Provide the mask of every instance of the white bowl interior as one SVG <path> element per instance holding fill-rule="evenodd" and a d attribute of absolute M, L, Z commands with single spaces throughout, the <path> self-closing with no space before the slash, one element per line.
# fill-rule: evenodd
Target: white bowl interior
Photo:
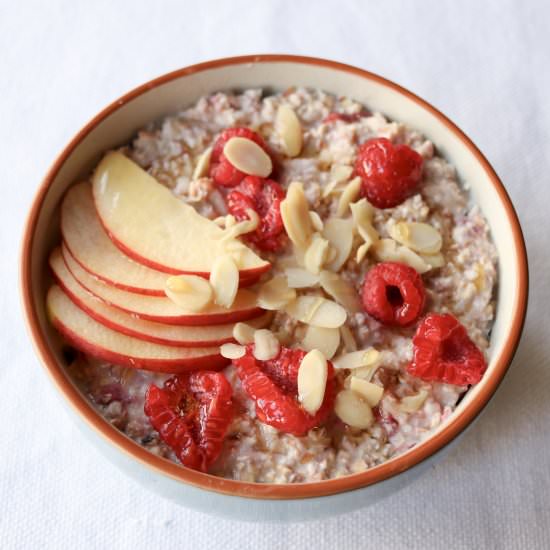
<path fill-rule="evenodd" d="M 276 90 L 294 86 L 316 87 L 338 95 L 346 95 L 362 102 L 371 110 L 381 112 L 390 118 L 404 122 L 422 132 L 433 141 L 439 151 L 457 168 L 461 180 L 470 186 L 472 200 L 478 204 L 488 220 L 499 255 L 499 285 L 496 318 L 491 337 L 491 357 L 496 357 L 505 345 L 508 330 L 513 321 L 514 308 L 519 292 L 517 254 L 512 230 L 498 194 L 480 163 L 459 137 L 449 130 L 441 120 L 410 98 L 383 84 L 339 69 L 287 61 L 281 62 L 246 63 L 210 69 L 197 73 L 183 76 L 147 91 L 124 105 L 104 120 L 87 135 L 67 158 L 49 189 L 39 216 L 32 252 L 32 288 L 41 326 L 61 362 L 59 340 L 47 322 L 44 307 L 44 298 L 49 280 L 45 275 L 47 255 L 59 238 L 58 207 L 61 196 L 70 184 L 87 175 L 105 151 L 129 141 L 138 129 L 150 122 L 190 105 L 201 96 L 215 91 L 259 87 Z M 482 390 L 483 381 L 468 393 L 458 407 L 463 408 Z M 495 363 L 494 359 L 489 365 L 489 374 Z"/>

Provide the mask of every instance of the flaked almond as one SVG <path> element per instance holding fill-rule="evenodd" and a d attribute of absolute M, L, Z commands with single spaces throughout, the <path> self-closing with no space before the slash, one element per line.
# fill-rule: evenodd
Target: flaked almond
<path fill-rule="evenodd" d="M 212 267 L 210 275 L 210 284 L 214 290 L 215 300 L 217 304 L 226 308 L 230 308 L 233 303 L 239 287 L 239 271 L 233 258 L 229 255 L 224 255 L 217 258 Z"/>
<path fill-rule="evenodd" d="M 367 366 L 379 365 L 381 358 L 381 354 L 374 348 L 371 347 L 366 349 L 355 351 L 341 355 L 333 361 L 335 369 L 355 369 Z"/>
<path fill-rule="evenodd" d="M 371 426 L 374 421 L 374 417 L 370 406 L 362 397 L 355 392 L 349 389 L 344 389 L 337 394 L 334 408 L 336 415 L 346 424 L 354 428 L 365 429 Z"/>
<path fill-rule="evenodd" d="M 430 269 L 430 265 L 425 262 L 420 256 L 407 247 L 403 246 L 398 246 L 397 242 L 392 239 L 381 239 L 373 245 L 372 250 L 375 258 L 380 261 L 390 261 L 403 263 L 412 267 L 420 273 L 425 273 Z"/>
<path fill-rule="evenodd" d="M 314 211 L 310 211 L 309 214 L 312 226 L 315 230 L 320 232 L 323 231 L 324 224 L 321 218 L 318 213 Z"/>
<path fill-rule="evenodd" d="M 303 133 L 301 124 L 294 110 L 289 105 L 281 105 L 277 111 L 275 122 L 275 128 L 282 142 L 284 151 L 288 157 L 295 157 L 299 155 L 303 145 Z"/>
<path fill-rule="evenodd" d="M 367 252 L 370 246 L 379 239 L 379 235 L 376 229 L 373 227 L 372 222 L 374 211 L 374 207 L 364 198 L 350 205 L 354 227 L 365 243 Z"/>
<path fill-rule="evenodd" d="M 340 185 L 349 180 L 353 171 L 353 167 L 352 166 L 335 163 L 331 166 L 329 183 L 324 187 L 322 193 L 322 197 L 325 198 L 331 195 Z"/>
<path fill-rule="evenodd" d="M 331 246 L 336 252 L 335 257 L 327 263 L 326 267 L 334 271 L 339 271 L 349 257 L 352 248 L 353 240 L 353 221 L 350 219 L 345 219 L 332 217 L 326 220 L 323 232 L 323 237 L 328 240 Z"/>
<path fill-rule="evenodd" d="M 206 176 L 208 172 L 212 150 L 212 147 L 208 147 L 199 157 L 193 172 L 192 180 L 197 180 L 202 177 Z"/>
<path fill-rule="evenodd" d="M 421 390 L 416 394 L 408 396 L 402 398 L 398 406 L 400 411 L 410 413 L 418 411 L 422 407 L 428 396 L 428 392 L 425 390 Z"/>
<path fill-rule="evenodd" d="M 232 333 L 233 337 L 238 343 L 242 345 L 249 344 L 254 342 L 254 334 L 256 330 L 255 328 L 243 322 L 239 322 L 234 325 Z"/>
<path fill-rule="evenodd" d="M 302 184 L 298 182 L 293 182 L 288 186 L 286 197 L 281 203 L 280 207 L 281 215 L 286 232 L 290 239 L 296 247 L 303 250 L 307 248 L 311 239 L 312 231 L 311 220 L 309 214 L 309 206 L 303 190 Z"/>
<path fill-rule="evenodd" d="M 329 242 L 317 233 L 314 233 L 312 237 L 310 244 L 306 250 L 304 256 L 304 264 L 307 270 L 313 274 L 318 274 L 326 261 L 329 250 Z"/>
<path fill-rule="evenodd" d="M 349 206 L 352 202 L 356 201 L 359 196 L 361 184 L 361 178 L 356 177 L 347 184 L 343 191 L 338 203 L 337 210 L 337 216 L 341 217 L 347 213 Z"/>
<path fill-rule="evenodd" d="M 309 414 L 314 415 L 319 409 L 323 403 L 327 380 L 328 372 L 327 361 L 322 352 L 317 349 L 313 349 L 306 354 L 299 365 L 297 381 L 298 393 L 298 399 L 303 407 Z"/>
<path fill-rule="evenodd" d="M 357 344 L 353 335 L 350 329 L 346 325 L 340 326 L 341 339 L 343 343 L 344 349 L 347 352 L 357 351 Z"/>
<path fill-rule="evenodd" d="M 345 323 L 347 316 L 345 309 L 337 303 L 318 296 L 301 296 L 287 305 L 285 310 L 289 316 L 301 322 L 311 325 L 326 328 L 338 328 Z"/>
<path fill-rule="evenodd" d="M 169 277 L 166 281 L 165 292 L 166 296 L 177 305 L 187 311 L 199 311 L 203 309 L 212 302 L 213 290 L 210 284 L 206 279 L 193 275 L 178 275 Z"/>
<path fill-rule="evenodd" d="M 260 288 L 258 294 L 258 305 L 264 309 L 271 310 L 278 310 L 283 308 L 290 302 L 296 298 L 296 291 L 288 286 L 286 277 L 279 275 L 264 283 Z"/>
<path fill-rule="evenodd" d="M 244 356 L 246 351 L 244 346 L 239 345 L 231 343 L 227 343 L 220 346 L 220 354 L 224 357 L 231 360 L 238 359 Z"/>
<path fill-rule="evenodd" d="M 249 219 L 234 223 L 229 220 L 226 221 L 226 230 L 221 240 L 229 241 L 245 234 L 253 232 L 258 228 L 260 221 L 259 216 L 255 210 L 251 209 L 246 209 L 246 213 Z"/>
<path fill-rule="evenodd" d="M 308 351 L 316 349 L 322 352 L 327 359 L 331 359 L 338 349 L 340 342 L 340 330 L 336 328 L 324 328 L 312 326 L 308 326 L 305 334 L 300 346 L 304 350 Z"/>
<path fill-rule="evenodd" d="M 390 234 L 393 239 L 420 254 L 436 254 L 440 251 L 442 244 L 442 237 L 438 230 L 429 224 L 418 222 L 410 222 L 402 221 L 393 225 L 390 230 Z"/>
<path fill-rule="evenodd" d="M 378 385 L 372 383 L 362 378 L 355 376 L 351 376 L 350 383 L 350 389 L 358 394 L 366 400 L 370 407 L 374 407 L 377 406 L 381 399 L 384 391 L 384 388 Z"/>
<path fill-rule="evenodd" d="M 361 311 L 362 308 L 355 288 L 352 284 L 341 277 L 337 274 L 329 271 L 324 270 L 319 274 L 319 279 L 321 286 L 325 292 L 331 296 L 334 300 L 340 304 L 350 312 L 355 313 Z"/>
<path fill-rule="evenodd" d="M 370 247 L 370 243 L 364 243 L 358 247 L 356 253 L 356 261 L 358 264 L 361 263 L 366 256 Z"/>
<path fill-rule="evenodd" d="M 436 254 L 420 254 L 421 259 L 426 263 L 432 268 L 434 269 L 442 267 L 445 265 L 445 261 L 444 257 L 442 253 L 438 253 Z M 477 289 L 480 290 L 480 288 Z"/>
<path fill-rule="evenodd" d="M 271 331 L 266 329 L 255 330 L 254 337 L 254 357 L 259 360 L 264 361 L 272 359 L 278 355 L 280 347 L 279 341 Z"/>
<path fill-rule="evenodd" d="M 290 288 L 306 288 L 313 287 L 319 284 L 319 276 L 310 272 L 305 269 L 299 268 L 290 267 L 285 269 L 285 274 L 287 279 L 287 283 Z"/>
<path fill-rule="evenodd" d="M 266 177 L 270 175 L 272 171 L 272 162 L 270 156 L 257 144 L 253 141 L 249 139 L 241 137 L 231 137 L 224 146 L 223 152 L 228 161 L 237 169 L 246 174 L 255 176 Z"/>

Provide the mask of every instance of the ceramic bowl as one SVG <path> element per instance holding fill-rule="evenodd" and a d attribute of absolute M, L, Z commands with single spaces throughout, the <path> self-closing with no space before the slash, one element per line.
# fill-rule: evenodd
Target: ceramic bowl
<path fill-rule="evenodd" d="M 468 137 L 448 119 L 425 101 L 390 81 L 360 69 L 326 60 L 282 55 L 260 55 L 211 61 L 179 70 L 146 83 L 111 104 L 79 131 L 54 162 L 38 190 L 27 221 L 22 248 L 21 282 L 24 310 L 36 352 L 74 419 L 93 443 L 126 472 L 161 494 L 189 507 L 240 519 L 277 520 L 299 520 L 332 515 L 365 506 L 398 489 L 422 472 L 435 457 L 461 434 L 479 414 L 496 390 L 508 369 L 519 340 L 526 310 L 528 283 L 526 251 L 518 219 L 504 187 L 489 163 Z M 106 150 L 128 142 L 137 130 L 150 122 L 189 106 L 201 96 L 219 90 L 259 87 L 281 90 L 291 86 L 306 86 L 320 88 L 337 95 L 346 95 L 365 103 L 372 110 L 377 110 L 422 132 L 433 141 L 438 151 L 457 167 L 460 179 L 468 184 L 473 202 L 479 204 L 489 223 L 499 255 L 499 281 L 496 317 L 491 337 L 490 365 L 481 382 L 466 394 L 451 417 L 428 439 L 405 453 L 365 472 L 325 481 L 291 485 L 257 484 L 223 479 L 184 468 L 150 453 L 115 429 L 96 412 L 67 376 L 59 342 L 46 318 L 44 307 L 48 253 L 59 239 L 58 206 L 64 191 L 79 178 L 88 174 Z"/>

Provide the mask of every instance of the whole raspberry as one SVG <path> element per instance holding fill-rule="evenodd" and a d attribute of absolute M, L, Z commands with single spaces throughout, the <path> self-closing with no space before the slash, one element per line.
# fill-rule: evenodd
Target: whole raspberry
<path fill-rule="evenodd" d="M 355 170 L 362 180 L 362 193 L 373 205 L 379 208 L 389 208 L 397 206 L 414 193 L 421 178 L 423 161 L 422 156 L 406 145 L 395 145 L 389 140 L 385 138 L 376 138 L 363 143 L 359 148 L 355 165 Z"/>
<path fill-rule="evenodd" d="M 233 137 L 239 137 L 249 139 L 255 142 L 269 154 L 268 148 L 263 139 L 259 134 L 248 128 L 242 127 L 233 127 L 223 131 L 214 144 L 211 155 L 209 174 L 216 184 L 225 187 L 234 187 L 240 183 L 246 175 L 233 166 L 227 159 L 223 152 L 226 143 Z"/>
<path fill-rule="evenodd" d="M 455 317 L 449 314 L 442 314 L 430 313 L 420 323 L 413 339 L 413 360 L 407 368 L 408 373 L 427 381 L 436 381 L 459 385 L 466 385 L 475 384 L 480 381 L 487 367 L 484 355 L 468 336 L 466 329 Z"/>
<path fill-rule="evenodd" d="M 275 181 L 254 176 L 246 176 L 235 189 L 228 193 L 226 200 L 228 211 L 235 216 L 237 220 L 248 219 L 247 209 L 253 209 L 260 217 L 260 224 L 255 231 L 246 235 L 246 239 L 254 244 L 260 249 L 270 251 L 277 251 L 284 243 L 285 233 L 280 208 L 280 203 L 285 197 L 285 193 L 281 186 Z"/>
<path fill-rule="evenodd" d="M 233 418 L 232 387 L 221 372 L 200 371 L 189 374 L 175 376 L 167 380 L 161 389 L 153 384 L 146 391 L 144 410 L 154 428 L 166 444 L 170 446 L 184 466 L 206 472 L 209 466 L 213 463 L 220 453 L 227 429 Z"/>
<path fill-rule="evenodd" d="M 416 321 L 422 312 L 425 301 L 425 289 L 421 278 L 416 270 L 404 264 L 393 262 L 383 262 L 370 269 L 365 276 L 362 291 L 362 300 L 365 311 L 370 315 L 386 325 L 407 326 Z"/>
<path fill-rule="evenodd" d="M 299 349 L 282 348 L 276 357 L 267 361 L 261 361 L 256 359 L 253 354 L 253 346 L 249 345 L 244 356 L 233 361 L 244 390 L 255 403 L 256 415 L 260 421 L 274 427 L 280 431 L 299 436 L 303 436 L 311 429 L 320 425 L 328 416 L 333 408 L 336 390 L 336 383 L 333 365 L 328 362 L 328 376 L 323 403 L 318 411 L 313 415 L 309 414 L 301 405 L 298 399 L 298 390 L 297 381 L 300 364 L 306 353 Z"/>

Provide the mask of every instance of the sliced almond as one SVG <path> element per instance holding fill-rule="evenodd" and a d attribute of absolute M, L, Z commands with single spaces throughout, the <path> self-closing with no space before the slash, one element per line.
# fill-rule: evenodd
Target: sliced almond
<path fill-rule="evenodd" d="M 290 267 L 290 268 L 285 269 L 285 274 L 287 279 L 287 283 L 290 288 L 307 288 L 316 286 L 319 282 L 319 277 L 316 275 L 304 269 L 300 268 L 294 268 Z"/>
<path fill-rule="evenodd" d="M 350 177 L 353 171 L 353 167 L 348 165 L 339 164 L 335 163 L 336 164 L 332 164 L 330 174 L 330 179 L 328 184 L 324 186 L 322 193 L 322 197 L 325 198 L 331 195 L 336 189 L 339 185 L 347 181 Z"/>
<path fill-rule="evenodd" d="M 428 392 L 425 390 L 421 390 L 416 394 L 408 396 L 402 398 L 398 406 L 399 409 L 403 412 L 412 413 L 418 411 L 422 407 L 428 396 Z"/>
<path fill-rule="evenodd" d="M 430 270 L 431 266 L 426 262 L 417 254 L 409 248 L 405 246 L 400 246 L 398 249 L 398 253 L 399 261 L 406 264 L 413 268 L 421 274 L 426 272 Z"/>
<path fill-rule="evenodd" d="M 242 345 L 249 344 L 254 342 L 254 334 L 256 330 L 255 328 L 243 322 L 239 322 L 234 325 L 232 333 L 233 337 L 238 343 Z"/>
<path fill-rule="evenodd" d="M 338 369 L 356 369 L 361 367 L 377 365 L 381 360 L 381 354 L 374 348 L 369 348 L 348 353 L 340 356 L 333 361 L 334 367 Z"/>
<path fill-rule="evenodd" d="M 219 305 L 228 308 L 232 306 L 239 287 L 239 271 L 235 262 L 230 255 L 223 255 L 216 259 L 212 267 L 210 275 L 210 284 L 214 290 L 215 298 L 215 302 Z"/>
<path fill-rule="evenodd" d="M 308 326 L 300 347 L 305 350 L 308 351 L 316 349 L 322 352 L 322 353 L 327 359 L 331 359 L 338 349 L 340 342 L 340 330 L 336 328 L 324 328 L 312 326 Z"/>
<path fill-rule="evenodd" d="M 374 211 L 374 207 L 364 198 L 359 201 L 351 204 L 350 205 L 354 226 L 361 237 L 367 246 L 366 252 L 370 246 L 379 239 L 379 235 L 375 228 L 372 226 L 372 222 Z"/>
<path fill-rule="evenodd" d="M 355 392 L 349 389 L 344 389 L 337 394 L 334 407 L 335 412 L 340 419 L 345 423 L 354 428 L 365 429 L 371 426 L 374 421 L 374 417 L 370 406 L 362 397 Z"/>
<path fill-rule="evenodd" d="M 259 225 L 260 221 L 259 215 L 252 209 L 246 209 L 246 213 L 250 219 L 235 223 L 231 223 L 229 219 L 226 222 L 226 230 L 221 240 L 230 241 L 242 235 L 255 231 Z"/>
<path fill-rule="evenodd" d="M 206 176 L 208 172 L 212 150 L 212 147 L 207 147 L 209 148 L 205 149 L 198 159 L 192 175 L 192 180 L 197 180 L 202 177 Z"/>
<path fill-rule="evenodd" d="M 324 328 L 338 328 L 345 323 L 347 316 L 345 309 L 337 303 L 318 296 L 301 296 L 287 305 L 285 309 L 288 315 L 299 321 L 307 324 Z"/>
<path fill-rule="evenodd" d="M 227 343 L 220 346 L 220 354 L 224 357 L 231 360 L 238 359 L 244 356 L 246 351 L 245 347 L 243 346 L 231 343 Z"/>
<path fill-rule="evenodd" d="M 304 256 L 304 264 L 307 270 L 313 274 L 318 274 L 323 266 L 327 258 L 329 250 L 329 244 L 328 240 L 323 238 L 316 232 L 312 237 L 310 244 L 306 250 Z"/>
<path fill-rule="evenodd" d="M 342 193 L 340 197 L 337 209 L 337 216 L 342 217 L 348 210 L 349 206 L 352 202 L 356 201 L 359 196 L 361 184 L 361 178 L 356 177 L 347 184 Z"/>
<path fill-rule="evenodd" d="M 281 202 L 280 209 L 283 222 L 287 234 L 296 247 L 303 250 L 306 249 L 309 244 L 312 232 L 311 220 L 309 214 L 309 206 L 303 190 L 302 184 L 298 182 L 292 182 L 288 187 L 285 199 Z"/>
<path fill-rule="evenodd" d="M 323 403 L 327 380 L 328 372 L 327 361 L 322 352 L 317 349 L 313 349 L 306 354 L 299 365 L 297 381 L 298 391 L 298 399 L 303 407 L 309 414 L 314 415 L 319 409 Z"/>
<path fill-rule="evenodd" d="M 357 351 L 357 345 L 354 337 L 351 331 L 348 326 L 342 325 L 340 328 L 341 339 L 343 343 L 345 351 L 348 352 Z"/>
<path fill-rule="evenodd" d="M 328 294 L 348 311 L 354 313 L 361 311 L 362 308 L 355 288 L 352 284 L 345 280 L 337 274 L 329 271 L 323 270 L 320 274 L 319 279 L 322 289 Z"/>
<path fill-rule="evenodd" d="M 177 305 L 185 310 L 192 311 L 199 311 L 203 309 L 212 302 L 213 290 L 210 284 L 206 279 L 193 275 L 178 275 L 169 277 L 166 281 L 165 292 L 166 296 Z"/>
<path fill-rule="evenodd" d="M 420 254 L 421 259 L 431 267 L 435 269 L 443 267 L 445 264 L 445 259 L 442 253 L 436 254 Z"/>
<path fill-rule="evenodd" d="M 310 211 L 309 214 L 311 222 L 312 227 L 317 231 L 322 232 L 323 230 L 324 224 L 321 218 L 318 213 L 314 211 Z"/>
<path fill-rule="evenodd" d="M 277 111 L 275 122 L 275 128 L 283 144 L 284 151 L 288 157 L 295 157 L 299 155 L 303 145 L 303 133 L 301 124 L 294 110 L 289 105 L 281 105 Z"/>
<path fill-rule="evenodd" d="M 393 239 L 418 253 L 425 254 L 436 254 L 440 251 L 442 244 L 442 237 L 439 231 L 429 224 L 418 222 L 407 222 L 403 221 L 397 223 L 391 227 L 390 234 Z"/>
<path fill-rule="evenodd" d="M 366 256 L 370 247 L 370 243 L 364 243 L 358 247 L 356 253 L 356 261 L 358 264 L 361 263 Z"/>
<path fill-rule="evenodd" d="M 384 388 L 361 378 L 355 376 L 351 376 L 350 383 L 350 389 L 360 395 L 366 400 L 370 407 L 373 407 L 377 406 L 381 399 L 384 391 Z"/>
<path fill-rule="evenodd" d="M 253 141 L 249 139 L 241 137 L 233 137 L 228 140 L 224 147 L 223 152 L 228 161 L 236 168 L 246 174 L 263 177 L 269 176 L 272 171 L 272 162 L 270 156 L 257 144 Z"/>
<path fill-rule="evenodd" d="M 353 240 L 353 221 L 350 219 L 345 219 L 333 217 L 326 220 L 323 232 L 323 237 L 328 240 L 332 247 L 336 252 L 335 257 L 326 266 L 333 271 L 339 271 L 348 258 L 352 248 Z"/>
<path fill-rule="evenodd" d="M 271 331 L 266 329 L 255 330 L 254 337 L 254 356 L 256 359 L 264 361 L 272 359 L 278 355 L 280 347 L 279 341 Z"/>
<path fill-rule="evenodd" d="M 271 310 L 278 310 L 283 308 L 290 302 L 296 298 L 296 290 L 289 288 L 285 276 L 279 275 L 264 283 L 260 288 L 258 294 L 258 305 L 264 309 Z"/>

